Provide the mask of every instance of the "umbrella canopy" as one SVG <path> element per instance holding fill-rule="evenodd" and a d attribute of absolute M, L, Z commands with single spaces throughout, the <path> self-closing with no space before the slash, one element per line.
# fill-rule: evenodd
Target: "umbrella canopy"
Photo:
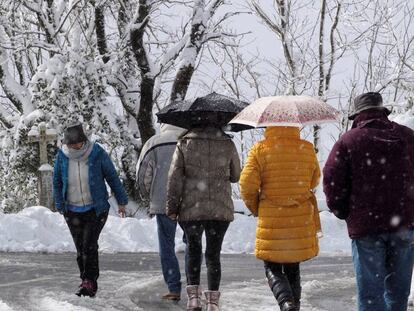
<path fill-rule="evenodd" d="M 275 96 L 271 97 L 264 97 L 260 98 L 246 108 L 228 123 L 232 131 L 239 131 L 248 129 L 275 126 L 295 126 L 300 127 L 305 125 L 336 121 L 339 115 L 339 111 L 319 99 L 308 96 Z"/>
<path fill-rule="evenodd" d="M 157 114 L 158 122 L 165 123 L 188 129 L 199 126 L 210 126 L 223 127 L 233 118 L 248 105 L 248 103 L 219 94 L 215 93 L 210 94 L 199 98 L 192 102 L 186 101 L 177 101 L 170 104 L 165 107 Z"/>

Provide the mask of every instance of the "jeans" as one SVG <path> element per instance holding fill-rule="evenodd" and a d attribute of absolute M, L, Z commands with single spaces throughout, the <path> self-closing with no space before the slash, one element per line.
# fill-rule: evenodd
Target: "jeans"
<path fill-rule="evenodd" d="M 300 267 L 299 263 L 290 263 L 284 264 L 264 261 L 265 272 L 268 282 L 269 286 L 273 293 L 277 301 L 280 305 L 289 300 L 294 301 L 296 306 L 297 306 L 296 310 L 299 310 L 299 305 L 301 297 L 301 290 Z"/>
<path fill-rule="evenodd" d="M 169 292 L 174 293 L 181 293 L 181 277 L 179 265 L 175 252 L 175 238 L 177 222 L 172 220 L 164 214 L 156 214 L 159 245 L 159 251 L 161 262 L 162 271 L 165 282 L 168 286 Z"/>
<path fill-rule="evenodd" d="M 188 284 L 188 277 L 187 279 L 188 273 L 188 264 L 189 258 L 188 245 L 186 235 L 184 231 L 184 228 L 179 224 L 183 232 L 183 235 L 182 240 L 185 245 L 185 254 L 184 261 L 185 269 L 185 273 L 187 280 L 186 280 Z"/>
<path fill-rule="evenodd" d="M 223 221 L 212 221 L 192 221 L 180 222 L 180 224 L 184 230 L 186 236 L 187 242 L 188 266 L 186 270 L 187 272 L 187 279 L 188 285 L 200 285 L 200 277 L 202 258 L 202 236 L 205 229 L 206 234 L 206 247 L 205 256 L 207 268 L 208 289 L 214 291 L 218 291 L 221 279 L 221 269 L 220 256 L 221 248 L 225 234 L 229 226 L 229 222 Z"/>
<path fill-rule="evenodd" d="M 407 311 L 407 303 L 410 292 L 411 281 L 414 257 L 414 230 L 403 230 L 395 233 L 386 233 L 352 240 L 352 249 L 354 266 L 356 275 L 358 295 L 358 305 L 359 311 Z"/>
<path fill-rule="evenodd" d="M 101 232 L 106 222 L 108 216 L 108 212 L 105 212 L 97 216 L 95 210 L 93 209 L 83 213 L 76 213 L 71 211 L 65 212 L 65 218 L 77 250 L 77 261 L 80 273 L 80 278 L 83 280 L 87 279 L 96 282 L 99 276 L 98 240 Z"/>

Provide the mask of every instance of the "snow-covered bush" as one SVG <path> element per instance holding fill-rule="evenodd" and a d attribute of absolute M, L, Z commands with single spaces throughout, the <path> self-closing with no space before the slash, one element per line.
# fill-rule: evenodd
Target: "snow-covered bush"
<path fill-rule="evenodd" d="M 114 125 L 115 118 L 107 98 L 106 88 L 107 86 L 105 69 L 102 63 L 89 58 L 87 55 L 80 56 L 79 52 L 71 51 L 64 55 L 56 55 L 40 66 L 40 67 L 30 83 L 33 96 L 33 104 L 47 115 L 52 125 L 58 127 L 61 133 L 64 127 L 75 122 L 79 121 L 85 124 L 89 129 L 93 129 L 93 133 L 98 141 L 100 140 L 111 146 L 111 149 L 118 144 L 120 138 L 115 123 Z"/>
<path fill-rule="evenodd" d="M 5 199 L 4 208 L 5 212 L 15 212 L 29 205 L 35 204 L 37 199 L 36 180 L 39 165 L 38 144 L 29 144 L 27 135 L 31 127 L 42 122 L 47 122 L 49 127 L 57 129 L 60 134 L 66 126 L 80 121 L 84 124 L 92 139 L 103 145 L 112 156 L 115 161 L 117 167 L 121 167 L 121 156 L 125 145 L 118 129 L 123 126 L 122 122 L 117 120 L 107 96 L 106 87 L 105 69 L 102 63 L 70 51 L 64 55 L 57 54 L 40 66 L 30 82 L 30 88 L 32 95 L 32 102 L 36 110 L 21 121 L 16 127 L 15 131 L 9 131 L 2 140 L 9 142 L 2 149 L 0 187 L 0 197 Z M 57 145 L 49 145 L 48 150 L 49 163 L 53 163 Z"/>
<path fill-rule="evenodd" d="M 197 65 L 206 57 L 201 53 L 204 45 L 222 45 L 225 38 L 236 45 L 233 41 L 238 33 L 224 29 L 224 22 L 235 16 L 225 10 L 215 13 L 225 6 L 223 1 L 167 1 L 137 0 L 120 2 L 116 1 L 25 1 L 21 3 L 7 0 L 0 3 L 0 130 L 8 133 L 0 135 L 10 142 L 7 147 L 0 150 L 2 168 L 0 168 L 1 178 L 0 200 L 5 199 L 6 205 L 19 201 L 18 206 L 33 205 L 36 194 L 34 181 L 37 172 L 36 145 L 29 145 L 24 136 L 32 126 L 44 120 L 61 134 L 64 127 L 75 121 L 82 121 L 94 140 L 98 141 L 111 154 L 131 198 L 139 199 L 135 188 L 135 168 L 141 145 L 155 133 L 154 113 L 174 98 L 184 98 Z M 53 158 L 55 149 L 48 155 Z"/>
<path fill-rule="evenodd" d="M 2 198 L 2 208 L 5 213 L 16 212 L 35 203 L 37 199 L 36 177 L 39 160 L 37 150 L 38 146 L 34 145 L 28 144 L 27 139 L 27 135 L 29 128 L 23 123 L 21 123 L 16 133 L 10 132 L 3 137 L 2 152 L 0 159 L 0 198 Z"/>

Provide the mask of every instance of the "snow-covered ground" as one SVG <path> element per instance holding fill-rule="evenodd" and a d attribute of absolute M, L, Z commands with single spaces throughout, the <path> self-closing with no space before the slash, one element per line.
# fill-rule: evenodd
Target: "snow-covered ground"
<path fill-rule="evenodd" d="M 13 252 L 60 252 L 75 251 L 74 245 L 68 229 L 63 217 L 58 213 L 54 213 L 43 207 L 36 206 L 25 209 L 17 214 L 0 214 L 0 251 Z M 109 216 L 100 238 L 100 250 L 104 252 L 158 252 L 158 243 L 155 219 L 141 218 L 120 218 L 116 216 Z M 236 210 L 246 214 L 235 214 L 235 220 L 231 225 L 224 241 L 223 248 L 224 253 L 254 253 L 256 219 L 251 216 L 247 216 L 249 213 L 240 201 L 235 201 Z M 320 212 L 323 230 L 323 236 L 320 241 L 322 255 L 350 255 L 350 241 L 347 235 L 345 223 L 337 219 L 330 213 L 326 211 Z M 181 251 L 185 248 L 182 239 L 182 232 L 179 228 L 176 239 L 177 250 Z"/>
<path fill-rule="evenodd" d="M 166 289 L 161 275 L 158 255 L 154 253 L 129 253 L 101 254 L 100 259 L 101 269 L 98 294 L 95 299 L 79 298 L 73 294 L 79 282 L 75 262 L 75 255 L 71 253 L 50 254 L 34 253 L 3 253 L 0 262 L 0 301 L 6 306 L 3 310 L 23 311 L 99 311 L 180 311 L 185 310 L 186 300 L 183 293 L 183 300 L 178 304 L 173 304 L 160 300 Z M 301 311 L 346 311 L 355 310 L 355 280 L 353 275 L 352 262 L 349 257 L 319 257 L 301 264 L 303 293 Z M 264 274 L 263 263 L 251 255 L 241 254 L 222 255 L 221 310 L 225 311 L 269 311 L 277 309 L 275 300 L 267 284 Z M 206 286 L 206 270 L 203 264 L 201 282 L 203 291 Z M 181 267 L 183 267 L 184 254 L 180 253 L 178 257 Z"/>
<path fill-rule="evenodd" d="M 71 237 L 62 216 L 43 207 L 29 207 L 17 214 L 0 214 L 0 251 L 7 252 L 32 252 L 62 253 L 75 251 Z M 100 250 L 106 253 L 127 252 L 157 252 L 158 248 L 155 219 L 148 219 L 143 216 L 136 218 L 128 218 L 124 219 L 111 215 L 102 233 L 100 240 Z M 255 278 L 251 280 L 233 282 L 229 284 L 223 284 L 223 289 L 226 293 L 223 299 L 224 310 L 231 305 L 231 309 L 248 310 L 255 304 L 262 310 L 274 310 L 274 304 L 273 299 L 260 279 Z M 242 202 L 235 201 L 236 210 L 244 214 L 237 213 L 234 221 L 231 225 L 224 241 L 223 248 L 223 253 L 253 253 L 254 247 L 256 220 L 250 216 Z M 335 218 L 332 214 L 325 210 L 324 202 L 320 201 L 323 236 L 320 240 L 321 257 L 339 256 L 335 260 L 341 261 L 342 256 L 349 256 L 351 251 L 345 223 Z M 320 302 L 322 295 L 332 287 L 338 288 L 342 286 L 350 291 L 354 286 L 354 277 L 348 273 L 353 270 L 349 263 L 346 269 L 348 274 L 337 278 L 333 273 L 331 285 L 329 280 L 322 281 L 313 277 L 314 268 L 310 268 L 303 284 L 305 297 L 303 309 L 311 311 L 320 310 L 329 310 L 329 301 L 325 299 L 328 308 L 313 308 L 312 299 Z M 77 311 L 94 310 L 89 303 L 78 305 L 70 293 L 66 293 L 62 291 L 49 295 L 44 292 L 35 293 L 31 290 L 30 295 L 41 296 L 33 302 L 37 306 L 32 310 L 63 310 Z M 118 289 L 114 292 L 108 293 L 117 304 L 118 298 L 125 302 L 125 292 L 142 292 L 141 285 L 147 282 L 151 282 L 162 285 L 162 281 L 157 272 L 149 278 L 138 273 L 129 272 L 122 276 L 121 283 L 128 284 L 129 288 Z M 108 289 L 112 289 L 114 280 L 119 281 L 119 276 L 112 278 L 110 272 L 106 271 L 102 278 L 103 283 L 108 277 L 108 284 L 102 284 Z M 0 311 L 20 310 L 14 305 L 0 299 Z M 176 241 L 178 251 L 183 251 L 182 233 L 179 228 Z M 0 266 L 18 263 L 0 261 Z M 36 282 L 49 282 L 40 278 Z M 97 298 L 94 302 L 99 304 L 101 298 Z M 242 294 L 245 300 L 237 299 Z M 106 300 L 102 300 L 102 305 L 106 304 Z M 6 282 L 8 287 L 14 285 Z M 72 272 L 67 275 L 77 275 Z"/>

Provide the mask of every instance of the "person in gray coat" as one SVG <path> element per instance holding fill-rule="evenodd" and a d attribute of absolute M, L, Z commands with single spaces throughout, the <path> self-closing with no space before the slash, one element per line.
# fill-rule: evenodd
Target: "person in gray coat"
<path fill-rule="evenodd" d="M 187 239 L 187 253 L 188 257 L 187 278 L 188 285 L 186 289 L 188 297 L 187 310 L 201 310 L 200 287 L 200 276 L 202 252 L 202 237 L 204 230 L 206 234 L 206 247 L 205 256 L 207 268 L 208 289 L 205 293 L 207 304 L 207 311 L 219 311 L 218 307 L 220 294 L 219 289 L 221 274 L 220 253 L 224 237 L 230 223 L 234 218 L 231 183 L 235 183 L 239 181 L 241 171 L 239 158 L 237 150 L 230 136 L 226 134 L 220 129 L 212 127 L 205 128 L 195 128 L 189 131 L 178 141 L 169 173 L 167 191 L 167 215 L 172 219 L 178 219 Z"/>
<path fill-rule="evenodd" d="M 165 124 L 161 124 L 161 133 L 152 137 L 144 144 L 137 166 L 137 176 L 138 186 L 140 194 L 144 199 L 149 200 L 149 213 L 151 217 L 156 215 L 159 244 L 159 251 L 163 275 L 169 291 L 163 298 L 163 299 L 180 301 L 181 291 L 181 277 L 179 265 L 175 252 L 175 238 L 177 222 L 172 220 L 166 216 L 166 193 L 168 173 L 170 166 L 173 154 L 175 150 L 178 137 L 183 133 L 184 129 Z"/>

